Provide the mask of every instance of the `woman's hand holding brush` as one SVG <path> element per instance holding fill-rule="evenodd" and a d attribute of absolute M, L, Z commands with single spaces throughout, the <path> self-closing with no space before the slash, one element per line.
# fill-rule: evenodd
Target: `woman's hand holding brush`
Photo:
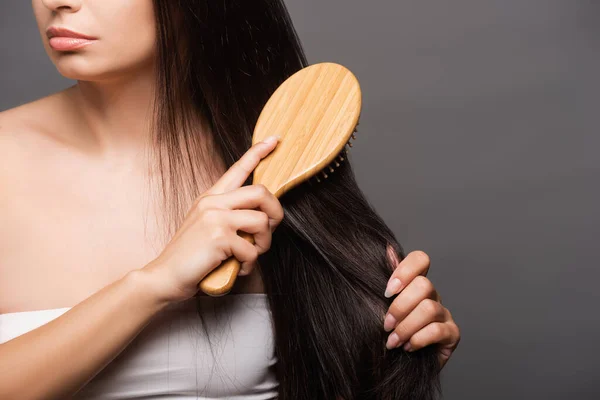
<path fill-rule="evenodd" d="M 259 255 L 270 249 L 272 233 L 282 220 L 284 215 L 282 206 L 277 198 L 261 184 L 242 186 L 263 157 L 264 158 L 277 146 L 278 140 L 274 136 L 275 140 L 256 143 L 208 190 L 196 199 L 178 230 L 158 257 L 141 269 L 150 279 L 158 297 L 163 301 L 172 302 L 183 301 L 196 295 L 199 289 L 199 282 L 222 262 L 232 256 L 241 262 L 240 276 L 251 272 Z M 254 243 L 243 238 L 237 234 L 238 230 L 252 234 Z"/>

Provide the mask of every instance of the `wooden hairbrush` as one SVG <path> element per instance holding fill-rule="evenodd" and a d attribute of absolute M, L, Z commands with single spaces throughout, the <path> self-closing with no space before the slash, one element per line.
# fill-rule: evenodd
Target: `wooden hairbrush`
<path fill-rule="evenodd" d="M 361 91 L 357 78 L 343 66 L 335 63 L 325 62 L 306 67 L 298 71 L 282 83 L 276 90 L 265 105 L 257 121 L 252 138 L 253 145 L 271 135 L 280 135 L 281 139 L 275 149 L 261 160 L 253 172 L 252 184 L 262 184 L 278 198 L 297 185 L 313 178 L 318 182 L 343 161 L 347 151 L 352 145 L 350 141 L 355 138 L 354 133 L 359 123 L 361 108 Z M 240 262 L 234 257 L 229 257 L 200 281 L 199 288 L 208 295 L 219 296 L 227 294 L 232 288 L 240 268 Z M 254 244 L 253 235 L 240 231 L 239 235 Z"/>

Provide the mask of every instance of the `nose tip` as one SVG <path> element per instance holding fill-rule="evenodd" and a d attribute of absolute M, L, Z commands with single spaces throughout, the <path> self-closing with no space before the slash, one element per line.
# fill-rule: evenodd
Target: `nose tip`
<path fill-rule="evenodd" d="M 49 9 L 55 12 L 74 12 L 78 10 L 81 6 L 81 0 L 42 0 L 42 3 Z"/>

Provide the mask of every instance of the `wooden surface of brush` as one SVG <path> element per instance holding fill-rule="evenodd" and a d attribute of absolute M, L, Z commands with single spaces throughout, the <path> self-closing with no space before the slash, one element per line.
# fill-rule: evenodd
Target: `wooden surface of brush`
<path fill-rule="evenodd" d="M 276 90 L 265 105 L 257 121 L 252 138 L 252 145 L 271 135 L 280 135 L 281 139 L 275 149 L 259 162 L 253 173 L 252 184 L 262 184 L 278 198 L 297 185 L 312 178 L 321 182 L 345 159 L 347 147 L 352 147 L 350 140 L 355 139 L 354 133 L 359 122 L 362 98 L 359 82 L 348 69 L 337 63 L 326 62 L 311 65 L 300 70 L 284 81 Z M 199 284 L 200 291 L 212 296 L 226 295 L 232 288 L 240 268 L 240 262 L 234 257 L 230 257 L 209 273 Z M 239 231 L 239 235 L 254 244 L 253 235 Z"/>

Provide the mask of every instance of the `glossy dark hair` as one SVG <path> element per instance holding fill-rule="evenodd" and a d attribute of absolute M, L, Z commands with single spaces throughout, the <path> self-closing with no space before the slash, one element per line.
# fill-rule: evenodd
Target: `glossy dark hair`
<path fill-rule="evenodd" d="M 410 353 L 399 348 L 388 351 L 385 347 L 388 334 L 383 330 L 383 317 L 393 299 L 386 299 L 383 294 L 393 268 L 385 252 L 389 242 L 402 260 L 405 254 L 393 233 L 369 203 L 357 185 L 350 163 L 346 160 L 321 184 L 303 183 L 280 198 L 286 216 L 274 233 L 270 250 L 258 257 L 258 265 L 268 298 L 275 330 L 276 370 L 280 400 L 346 399 L 434 399 L 440 394 L 439 365 L 435 345 Z M 157 88 L 155 101 L 154 146 L 159 153 L 163 192 L 171 234 L 182 220 L 192 200 L 199 194 L 197 160 L 221 160 L 227 169 L 250 148 L 253 129 L 263 106 L 276 88 L 288 77 L 308 64 L 285 4 L 280 0 L 154 0 L 157 25 Z"/>

